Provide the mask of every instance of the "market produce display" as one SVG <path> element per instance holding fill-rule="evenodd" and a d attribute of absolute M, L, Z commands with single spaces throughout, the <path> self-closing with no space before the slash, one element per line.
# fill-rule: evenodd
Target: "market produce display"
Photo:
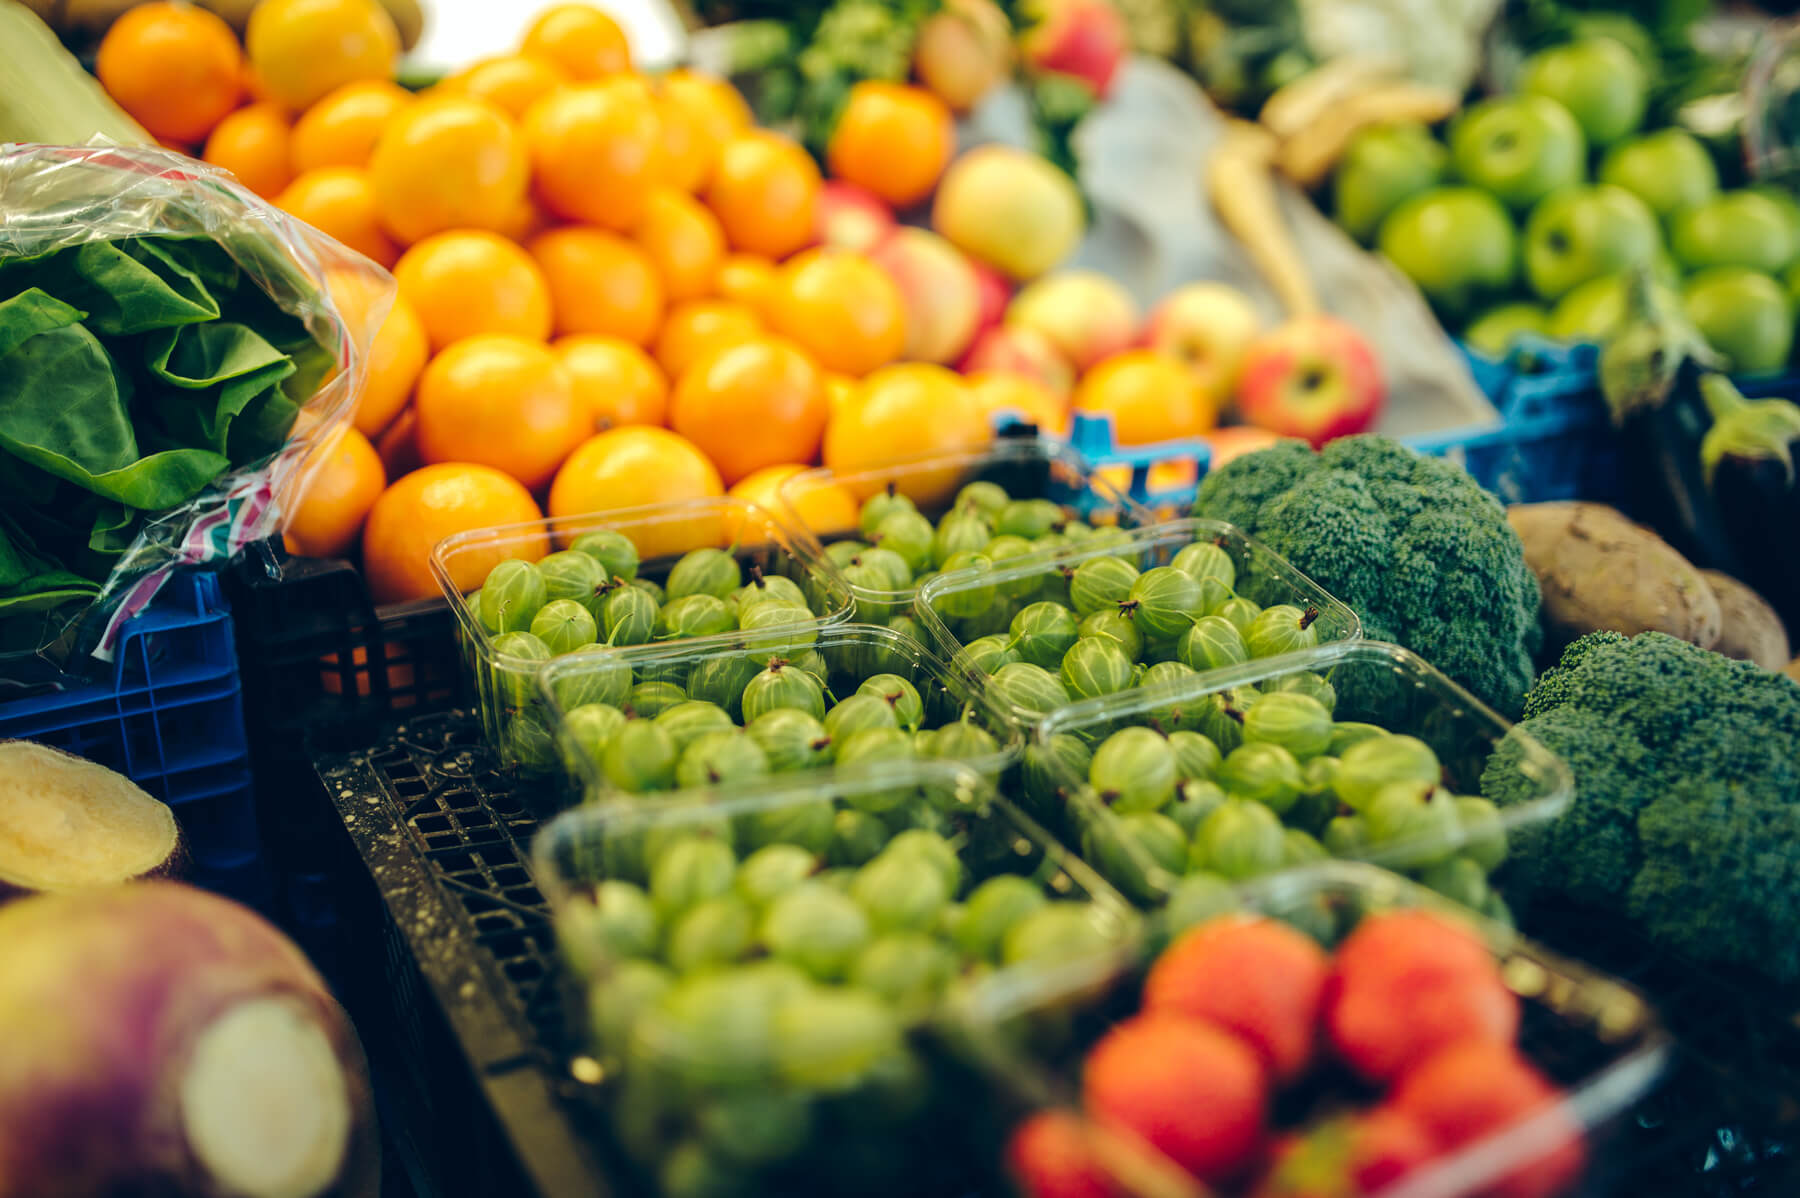
<path fill-rule="evenodd" d="M 249 909 L 181 884 L 158 881 L 22 899 L 0 908 L 0 939 L 8 948 L 0 975 L 0 1112 L 0 1195 L 13 1198 L 129 1192 L 231 1193 L 263 1198 L 377 1193 L 380 1146 L 369 1079 L 355 1031 L 313 967 L 293 943 Z"/>
<path fill-rule="evenodd" d="M 1534 675 L 1533 656 L 1541 644 L 1538 586 L 1500 504 L 1455 465 L 1421 455 L 1386 438 L 1367 436 L 1337 440 L 1316 454 L 1303 446 L 1286 444 L 1238 458 L 1211 474 L 1201 483 L 1194 514 L 1228 522 L 1244 530 L 1357 612 L 1365 636 L 1406 645 L 1502 714 L 1515 715 Z"/>
<path fill-rule="evenodd" d="M 1079 1108 L 1043 1110 L 1014 1129 L 1006 1157 L 1024 1193 L 1036 1197 L 1137 1192 L 1124 1182 L 1145 1166 L 1144 1153 L 1221 1193 L 1273 1198 L 1377 1193 L 1422 1176 L 1498 1134 L 1531 1120 L 1544 1124 L 1509 1156 L 1462 1174 L 1483 1193 L 1542 1197 L 1571 1191 L 1583 1173 L 1587 1155 L 1581 1123 L 1563 1091 L 1521 1047 L 1521 1001 L 1507 985 L 1494 949 L 1459 919 L 1425 908 L 1392 907 L 1367 913 L 1328 953 L 1312 927 L 1256 914 L 1222 914 L 1182 933 L 1147 969 L 1135 1004 L 1122 991 L 1108 1009 L 1114 1020 L 1079 1060 Z"/>
<path fill-rule="evenodd" d="M 1600 631 L 1575 642 L 1527 695 L 1521 729 L 1567 761 L 1575 777 L 1575 799 L 1555 823 L 1518 835 L 1515 856 L 1521 893 L 1548 903 L 1560 899 L 1609 912 L 1695 960 L 1737 966 L 1788 983 L 1800 977 L 1800 956 L 1789 933 L 1800 896 L 1796 859 L 1800 846 L 1800 689 L 1787 679 L 1652 631 L 1632 638 Z M 1521 773 L 1504 747 L 1483 776 L 1482 791 L 1503 807 L 1516 799 Z"/>
<path fill-rule="evenodd" d="M 27 741 L 0 741 L 0 856 L 0 901 L 16 893 L 59 893 L 113 885 L 140 878 L 178 876 L 187 856 L 173 811 L 124 777 L 94 762 Z"/>
<path fill-rule="evenodd" d="M 560 948 L 588 987 L 588 1042 L 607 1068 L 621 1071 L 611 1116 L 622 1146 L 666 1193 L 710 1192 L 715 1187 L 783 1192 L 794 1186 L 887 1193 L 948 1182 L 956 1154 L 906 1152 L 907 1141 L 931 1127 L 954 1137 L 948 1115 L 960 1105 L 916 1032 L 945 1001 L 947 991 L 1044 963 L 1104 962 L 1133 931 L 1133 921 L 1104 884 L 1067 871 L 1057 849 L 992 798 L 972 775 L 948 769 L 779 787 L 753 799 L 700 798 L 660 807 L 572 812 L 551 829 L 537 851 L 560 893 L 556 916 Z"/>

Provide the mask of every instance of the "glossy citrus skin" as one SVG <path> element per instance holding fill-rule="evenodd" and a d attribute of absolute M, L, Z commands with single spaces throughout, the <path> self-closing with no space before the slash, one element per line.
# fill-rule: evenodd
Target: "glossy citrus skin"
<path fill-rule="evenodd" d="M 546 9 L 527 30 L 521 46 L 522 53 L 547 60 L 575 80 L 591 80 L 630 70 L 631 66 L 629 42 L 622 28 L 611 17 L 593 5 L 569 2 Z"/>
<path fill-rule="evenodd" d="M 377 200 L 368 172 L 357 167 L 334 166 L 316 168 L 297 176 L 275 199 L 277 206 L 387 268 L 392 268 L 400 257 L 401 247 L 388 235 L 381 221 Z"/>
<path fill-rule="evenodd" d="M 854 85 L 827 147 L 827 165 L 833 177 L 862 186 L 896 207 L 908 207 L 928 197 L 947 166 L 956 147 L 953 116 L 943 102 L 924 88 L 869 79 Z"/>
<path fill-rule="evenodd" d="M 1200 435 L 1214 426 L 1217 414 L 1205 401 L 1181 364 L 1174 359 L 1151 350 L 1134 350 L 1113 356 L 1089 371 L 1076 387 L 1074 406 L 1075 410 L 1109 414 L 1113 418 L 1115 435 L 1120 444 L 1141 444 Z"/>
<path fill-rule="evenodd" d="M 810 460 L 815 456 L 827 422 L 828 406 L 819 369 L 800 348 L 781 338 L 763 336 L 733 344 L 718 344 L 702 352 L 680 377 L 671 395 L 670 424 L 712 458 L 725 482 L 734 483 L 766 466 Z"/>
<path fill-rule="evenodd" d="M 249 189 L 265 199 L 271 199 L 284 189 L 293 177 L 290 161 L 291 130 L 286 112 L 279 105 L 261 101 L 236 110 L 223 118 L 208 135 L 202 154 L 205 160 L 232 172 Z"/>
<path fill-rule="evenodd" d="M 783 267 L 778 290 L 772 295 L 770 319 L 774 328 L 803 347 L 825 368 L 858 377 L 897 359 L 906 343 L 906 302 L 890 276 L 861 255 L 829 248 L 803 251 Z"/>
<path fill-rule="evenodd" d="M 570 517 L 636 507 L 721 496 L 724 488 L 716 466 L 690 441 L 669 429 L 631 425 L 598 434 L 579 447 L 559 471 L 549 493 L 549 513 L 554 517 Z M 699 545 L 719 544 L 722 531 L 716 513 L 701 513 L 689 518 L 659 522 L 654 528 L 631 533 L 642 556 L 682 552 Z"/>
<path fill-rule="evenodd" d="M 752 502 L 782 519 L 792 518 L 817 535 L 856 527 L 860 508 L 852 495 L 840 485 L 821 479 L 796 483 L 797 477 L 815 470 L 811 465 L 779 464 L 761 469 L 741 480 L 730 489 L 729 494 Z"/>
<path fill-rule="evenodd" d="M 415 100 L 412 94 L 386 79 L 354 81 L 334 90 L 302 113 L 294 122 L 291 146 L 292 165 L 295 174 L 325 166 L 366 167 L 380 136 L 391 120 Z"/>
<path fill-rule="evenodd" d="M 526 488 L 502 471 L 461 462 L 425 466 L 395 481 L 373 504 L 364 529 L 364 573 L 376 603 L 435 597 L 440 593 L 429 566 L 431 551 L 442 539 L 459 532 L 541 519 L 542 514 Z M 533 560 L 548 551 L 548 535 L 535 544 L 529 536 L 492 550 L 459 555 L 452 568 L 454 586 L 465 592 L 478 587 L 494 565 L 504 558 L 523 557 Z"/>
<path fill-rule="evenodd" d="M 521 119 L 532 104 L 558 87 L 569 82 L 571 77 L 553 62 L 542 57 L 526 54 L 510 54 L 488 58 L 474 64 L 448 81 L 452 89 L 463 94 L 492 104 L 516 120 Z"/>
<path fill-rule="evenodd" d="M 654 263 L 668 301 L 693 299 L 712 294 L 726 250 L 724 232 L 717 218 L 703 205 L 684 192 L 664 187 L 648 197 L 642 217 L 632 230 L 632 237 Z"/>
<path fill-rule="evenodd" d="M 524 338 L 489 334 L 463 339 L 434 357 L 419 378 L 415 402 L 418 446 L 426 462 L 468 461 L 498 468 L 533 490 L 548 482 L 566 457 L 594 430 L 592 412 L 575 395 L 572 378 L 547 346 Z"/>
<path fill-rule="evenodd" d="M 376 0 L 262 0 L 251 13 L 246 29 L 245 42 L 251 64 L 266 95 L 295 111 L 303 110 L 337 88 L 360 80 L 393 78 L 401 42 L 392 19 Z"/>
<path fill-rule="evenodd" d="M 353 427 L 340 427 L 328 435 L 303 467 L 298 504 L 293 506 L 284 531 L 289 552 L 314 557 L 340 557 L 354 545 L 368 513 L 387 484 L 382 462 L 367 438 Z"/>
<path fill-rule="evenodd" d="M 409 244 L 439 231 L 470 228 L 491 230 L 504 227 L 525 197 L 530 169 L 523 140 L 511 120 L 497 108 L 485 102 L 452 94 L 423 99 L 395 114 L 382 131 L 370 157 L 369 168 L 384 225 L 399 240 Z"/>
<path fill-rule="evenodd" d="M 821 176 L 818 168 L 806 151 L 790 140 L 763 130 L 741 134 L 725 144 L 705 194 L 706 202 L 720 220 L 732 249 L 777 260 L 803 248 L 813 237 Z"/>
<path fill-rule="evenodd" d="M 546 279 L 551 297 L 554 331 L 560 335 L 583 333 L 618 337 L 641 346 L 650 343 L 662 321 L 664 306 L 663 283 L 650 256 L 634 242 L 602 230 L 573 226 L 553 229 L 534 238 L 527 247 Z"/>
<path fill-rule="evenodd" d="M 110 26 L 97 51 L 94 70 L 110 96 L 148 131 L 161 139 L 184 143 L 198 142 L 236 106 L 242 90 L 244 69 L 238 42 L 230 27 L 214 13 L 184 4 L 156 2 L 128 9 Z"/>
<path fill-rule="evenodd" d="M 626 425 L 659 425 L 665 422 L 669 386 L 660 367 L 641 347 L 611 336 L 573 335 L 556 339 L 551 347 L 571 376 L 576 396 L 588 408 L 598 431 Z"/>
<path fill-rule="evenodd" d="M 538 340 L 547 339 L 553 327 L 549 286 L 535 260 L 524 249 L 496 234 L 478 231 L 453 231 L 434 235 L 408 249 L 393 267 L 400 293 L 411 303 L 425 327 L 434 353 L 462 338 L 482 333 L 505 333 Z"/>
<path fill-rule="evenodd" d="M 864 379 L 834 412 L 823 443 L 822 461 L 838 473 L 848 474 L 915 457 L 980 448 L 992 439 L 986 416 L 960 377 L 945 368 L 929 364 L 903 363 L 880 369 Z M 957 485 L 958 471 L 924 472 L 908 481 L 907 492 L 917 503 L 928 503 L 947 495 Z M 860 500 L 883 484 L 872 482 L 851 488 Z"/>
<path fill-rule="evenodd" d="M 358 396 L 353 419 L 356 428 L 368 437 L 376 437 L 392 423 L 411 398 L 414 385 L 429 356 L 429 345 L 424 326 L 410 304 L 401 296 L 395 295 L 388 313 L 369 345 L 363 387 Z"/>
<path fill-rule="evenodd" d="M 559 88 L 532 104 L 523 118 L 524 139 L 529 147 L 532 182 L 539 201 L 556 216 L 626 233 L 641 219 L 648 197 L 662 182 L 661 120 L 648 89 L 629 76 L 611 80 Z"/>
<path fill-rule="evenodd" d="M 670 310 L 654 346 L 655 358 L 669 379 L 676 380 L 705 352 L 720 345 L 741 343 L 759 336 L 766 331 L 762 322 L 748 305 L 729 300 L 701 299 L 677 304 Z"/>

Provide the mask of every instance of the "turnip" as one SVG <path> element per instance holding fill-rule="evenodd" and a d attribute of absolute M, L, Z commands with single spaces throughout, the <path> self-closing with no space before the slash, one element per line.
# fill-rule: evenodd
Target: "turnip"
<path fill-rule="evenodd" d="M 157 880 L 68 894 L 31 896 L 0 908 L 0 1198 L 93 1198 L 128 1193 L 193 1195 L 197 1198 L 374 1198 L 379 1182 L 379 1150 L 370 1088 L 360 1045 L 344 1013 L 298 949 L 259 916 L 229 901 L 175 882 Z"/>
<path fill-rule="evenodd" d="M 61 892 L 114 884 L 144 877 L 178 873 L 183 859 L 176 820 L 170 808 L 108 768 L 32 742 L 0 741 L 0 900 L 15 892 Z"/>

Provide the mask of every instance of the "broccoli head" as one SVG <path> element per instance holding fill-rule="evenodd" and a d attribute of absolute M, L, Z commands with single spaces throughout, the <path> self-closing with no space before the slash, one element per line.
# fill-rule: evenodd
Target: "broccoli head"
<path fill-rule="evenodd" d="M 1533 656 L 1541 644 L 1538 586 L 1500 504 L 1455 464 L 1420 454 L 1388 438 L 1370 435 L 1333 440 L 1317 453 L 1296 441 L 1237 458 L 1209 475 L 1200 486 L 1194 514 L 1235 523 L 1356 610 L 1367 636 L 1406 645 L 1504 714 L 1515 715 L 1533 678 Z"/>
<path fill-rule="evenodd" d="M 1527 697 L 1521 728 L 1567 761 L 1576 782 L 1573 803 L 1554 823 L 1520 831 L 1513 859 L 1527 898 L 1551 893 L 1628 919 L 1657 941 L 1696 960 L 1753 967 L 1785 983 L 1800 975 L 1800 801 L 1800 687 L 1785 678 L 1656 632 L 1630 637 L 1603 631 L 1576 640 Z M 1483 791 L 1502 806 L 1535 795 L 1518 770 L 1519 755 L 1504 742 L 1484 772 Z"/>

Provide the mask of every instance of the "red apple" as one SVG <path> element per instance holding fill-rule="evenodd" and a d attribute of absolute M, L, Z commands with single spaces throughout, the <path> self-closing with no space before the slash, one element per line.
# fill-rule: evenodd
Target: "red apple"
<path fill-rule="evenodd" d="M 1093 270 L 1069 270 L 1030 283 L 1015 296 L 1007 310 L 1004 321 L 1008 326 L 1032 328 L 1043 334 L 1080 373 L 1128 347 L 1137 336 L 1142 319 L 1135 300 L 1117 281 Z"/>
<path fill-rule="evenodd" d="M 980 283 L 968 258 L 942 237 L 926 229 L 901 227 L 876 247 L 870 258 L 893 278 L 907 303 L 907 337 L 903 357 L 907 360 L 946 364 L 956 361 L 968 348 L 978 329 L 980 306 Z"/>
<path fill-rule="evenodd" d="M 1249 298 L 1235 288 L 1219 282 L 1203 282 L 1186 285 L 1167 295 L 1152 312 L 1146 332 L 1147 346 L 1183 362 L 1196 385 L 1216 408 L 1222 408 L 1234 391 L 1245 353 L 1261 330 L 1262 322 Z"/>
<path fill-rule="evenodd" d="M 977 325 L 978 331 L 984 331 L 1000 324 L 1014 293 L 1013 284 L 1003 273 L 988 265 L 970 258 L 969 262 L 976 278 L 978 290 L 978 312 Z"/>
<path fill-rule="evenodd" d="M 968 112 L 1007 75 L 1012 60 L 1011 25 L 1005 13 L 990 0 L 947 0 L 942 9 L 924 21 L 915 40 L 913 67 L 919 82 L 955 112 Z"/>
<path fill-rule="evenodd" d="M 1334 438 L 1366 431 L 1378 420 L 1386 391 L 1377 357 L 1360 333 L 1346 323 L 1325 315 L 1294 319 L 1257 338 L 1246 352 L 1237 392 L 1238 410 L 1248 422 L 1284 436 L 1307 440 L 1316 447 Z"/>
<path fill-rule="evenodd" d="M 1129 33 L 1122 14 L 1107 0 L 1036 0 L 1025 7 L 1028 16 L 1036 18 L 1036 24 L 1024 35 L 1022 47 L 1025 60 L 1036 69 L 1072 76 L 1087 83 L 1098 97 L 1105 98 L 1129 49 Z"/>
<path fill-rule="evenodd" d="M 1040 382 L 1058 396 L 1067 397 L 1073 390 L 1075 375 L 1073 367 L 1044 335 L 1032 329 L 1002 324 L 979 335 L 968 353 L 958 365 L 958 370 L 965 374 L 988 372 L 1017 374 Z"/>
<path fill-rule="evenodd" d="M 824 183 L 818 199 L 815 234 L 818 243 L 866 254 L 872 251 L 896 229 L 896 223 L 892 211 L 885 202 L 873 193 L 855 185 L 834 180 Z"/>

